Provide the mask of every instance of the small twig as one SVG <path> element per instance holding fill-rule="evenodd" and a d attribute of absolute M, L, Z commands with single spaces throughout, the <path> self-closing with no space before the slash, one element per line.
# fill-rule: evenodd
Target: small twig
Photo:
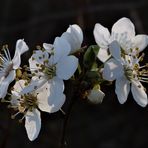
<path fill-rule="evenodd" d="M 64 121 L 62 129 L 62 134 L 61 139 L 60 148 L 66 148 L 67 145 L 66 140 L 66 133 L 68 124 L 69 118 L 70 117 L 73 106 L 76 100 L 76 99 L 74 96 L 71 101 L 66 114 L 65 115 Z"/>
<path fill-rule="evenodd" d="M 69 83 L 71 87 L 71 90 L 69 94 L 69 98 L 72 98 L 68 100 L 70 100 L 70 101 L 68 105 L 68 107 L 64 117 L 62 128 L 62 133 L 61 135 L 60 146 L 58 147 L 62 148 L 66 148 L 67 146 L 66 139 L 66 135 L 68 124 L 69 119 L 71 115 L 72 110 L 75 103 L 79 97 L 80 92 L 79 94 L 80 87 L 79 83 L 80 81 L 77 82 L 77 83 L 72 80 L 71 83 Z M 69 93 L 69 90 L 68 91 Z"/>

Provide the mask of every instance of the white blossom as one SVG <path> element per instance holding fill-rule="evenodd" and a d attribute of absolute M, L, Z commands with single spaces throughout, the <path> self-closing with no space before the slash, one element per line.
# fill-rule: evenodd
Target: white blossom
<path fill-rule="evenodd" d="M 12 92 L 11 101 L 11 107 L 18 111 L 15 115 L 12 116 L 12 118 L 16 118 L 14 117 L 20 113 L 24 114 L 23 115 L 23 118 L 19 120 L 22 121 L 25 117 L 25 127 L 27 132 L 28 138 L 32 141 L 36 139 L 40 131 L 41 127 L 41 123 L 40 110 L 45 112 L 52 113 L 59 110 L 63 104 L 65 100 L 65 96 L 62 92 L 64 89 L 64 87 L 62 91 L 59 91 L 59 85 L 63 85 L 55 83 L 51 85 L 44 85 L 38 89 L 34 91 L 28 93 L 24 93 L 23 88 L 24 90 L 26 81 L 24 80 L 20 80 L 18 81 L 17 81 Z M 56 101 L 55 97 L 58 97 L 58 102 Z M 49 96 L 50 94 L 50 98 L 49 100 Z"/>
<path fill-rule="evenodd" d="M 12 60 L 9 52 L 9 51 L 7 47 L 4 48 L 4 55 L 2 54 L 0 54 L 0 98 L 4 98 L 6 96 L 8 87 L 11 82 L 15 79 L 16 73 L 16 69 L 18 69 L 21 63 L 21 55 L 28 50 L 28 47 L 24 41 L 24 40 L 19 39 L 16 43 L 16 48 L 15 53 L 13 58 Z"/>
<path fill-rule="evenodd" d="M 48 95 L 48 102 L 50 105 L 50 100 L 52 100 L 55 102 L 55 106 L 53 111 L 56 111 L 60 109 L 60 108 L 63 104 L 65 100 L 66 99 L 62 100 L 63 98 L 64 84 L 63 80 L 67 80 L 73 75 L 77 68 L 78 64 L 78 60 L 75 56 L 69 55 L 70 51 L 70 46 L 67 41 L 62 38 L 57 37 L 55 40 L 53 45 L 47 44 L 46 43 L 46 47 L 50 47 L 44 51 L 40 50 L 36 50 L 33 54 L 29 60 L 30 70 L 32 74 L 32 81 L 29 86 L 23 89 L 24 94 L 43 86 L 47 88 L 45 90 Z M 40 94 L 44 95 L 44 92 L 41 91 Z M 51 91 L 53 95 L 51 97 Z"/>
<path fill-rule="evenodd" d="M 130 87 L 132 92 L 134 100 L 141 106 L 144 107 L 146 106 L 148 102 L 147 99 L 147 95 L 144 88 L 141 83 L 142 82 L 148 82 L 148 76 L 147 78 L 148 72 L 145 68 L 146 66 L 147 68 L 147 64 L 143 66 L 140 66 L 139 62 L 143 57 L 143 55 L 138 58 L 137 56 L 133 56 L 132 53 L 135 50 L 130 50 L 132 51 L 127 54 L 125 52 L 119 45 L 115 40 L 110 47 L 110 53 L 112 54 L 112 58 L 111 58 L 106 62 L 104 66 L 103 75 L 104 79 L 111 81 L 116 80 L 115 84 L 116 86 L 115 91 L 117 95 L 119 102 L 122 104 L 126 101 L 130 90 Z"/>
<path fill-rule="evenodd" d="M 129 19 L 124 17 L 124 18 L 119 19 L 113 26 L 111 30 L 111 35 L 109 31 L 109 30 L 101 25 L 102 24 L 97 23 L 94 28 L 94 34 L 95 40 L 98 45 L 100 48 L 98 55 L 97 55 L 99 59 L 103 62 L 105 62 L 108 58 L 109 60 L 110 54 L 108 49 L 110 45 L 113 41 L 117 41 L 121 47 L 122 48 L 124 49 L 127 54 L 130 50 L 131 49 L 132 49 L 136 52 L 133 52 L 134 55 L 140 52 L 146 47 L 148 43 L 148 39 L 147 35 L 142 34 L 140 35 L 136 35 L 135 37 L 135 28 L 133 24 Z M 134 50 L 137 49 L 139 50 Z"/>

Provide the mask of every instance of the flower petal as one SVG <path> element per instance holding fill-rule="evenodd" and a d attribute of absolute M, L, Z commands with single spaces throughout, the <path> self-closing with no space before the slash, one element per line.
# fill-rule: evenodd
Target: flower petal
<path fill-rule="evenodd" d="M 43 46 L 47 52 L 51 54 L 53 51 L 54 46 L 52 44 L 44 43 L 43 42 Z"/>
<path fill-rule="evenodd" d="M 135 51 L 135 55 L 136 54 L 144 50 L 148 44 L 148 36 L 146 35 L 138 35 L 134 37 L 132 41 L 133 45 L 133 49 L 134 47 L 135 49 L 137 48 L 139 49 Z"/>
<path fill-rule="evenodd" d="M 40 80 L 38 77 L 34 76 L 31 81 L 29 85 L 22 89 L 21 93 L 24 94 L 34 91 L 43 86 L 47 81 L 48 80 L 41 78 Z"/>
<path fill-rule="evenodd" d="M 56 66 L 56 75 L 61 79 L 68 80 L 75 72 L 78 66 L 78 59 L 74 56 L 68 56 L 64 58 L 59 61 Z"/>
<path fill-rule="evenodd" d="M 97 23 L 94 28 L 94 31 L 93 31 L 96 43 L 100 46 L 98 47 L 105 49 L 103 48 L 107 49 L 110 41 L 110 34 L 107 28 L 103 27 L 101 24 Z"/>
<path fill-rule="evenodd" d="M 76 50 L 81 48 L 81 46 L 83 39 L 83 33 L 81 29 L 78 25 L 74 24 L 75 25 L 70 25 L 70 26 L 67 30 L 67 31 L 62 34 L 63 39 L 64 38 L 68 41 L 71 46 L 71 53 L 75 52 Z"/>
<path fill-rule="evenodd" d="M 97 55 L 98 59 L 104 63 L 106 61 L 110 58 L 109 52 L 108 49 L 106 49 L 100 48 L 98 54 Z"/>
<path fill-rule="evenodd" d="M 55 78 L 44 85 L 43 87 L 38 90 L 36 91 L 38 91 L 38 95 L 37 96 L 39 104 L 38 105 L 40 109 L 40 110 L 51 113 L 58 111 L 61 108 L 65 101 L 65 95 L 63 94 L 64 88 L 64 84 L 63 80 L 59 79 L 56 76 Z"/>
<path fill-rule="evenodd" d="M 130 20 L 130 19 L 124 17 L 120 19 L 113 25 L 112 30 L 112 34 L 118 35 L 118 37 L 119 40 L 124 37 L 122 36 L 125 35 L 126 39 L 127 40 L 131 40 L 135 35 L 135 28 L 133 24 Z"/>
<path fill-rule="evenodd" d="M 70 53 L 71 49 L 70 44 L 69 46 L 68 40 L 67 42 L 64 38 L 60 37 L 56 37 L 54 43 L 54 53 L 53 60 L 53 64 L 57 63 L 60 59 L 66 56 Z"/>
<path fill-rule="evenodd" d="M 18 80 L 20 81 L 16 81 L 15 85 L 13 87 L 15 92 L 21 92 L 24 87 L 25 87 L 25 82 L 27 81 L 23 80 Z"/>
<path fill-rule="evenodd" d="M 18 101 L 21 97 L 17 92 L 13 91 L 12 92 L 11 98 L 10 102 L 12 106 L 19 106 L 19 101 Z"/>
<path fill-rule="evenodd" d="M 137 104 L 143 107 L 145 107 L 146 106 L 148 102 L 147 97 L 147 95 L 145 91 L 143 86 L 142 85 L 139 81 L 132 81 L 132 86 L 131 90 L 133 95 L 134 100 L 138 103 Z"/>
<path fill-rule="evenodd" d="M 106 62 L 104 66 L 103 75 L 103 77 L 105 80 L 112 81 L 116 79 L 122 75 L 123 75 L 123 67 L 120 62 L 116 61 L 116 60 L 112 58 Z"/>
<path fill-rule="evenodd" d="M 15 79 L 16 73 L 15 75 L 15 70 L 12 70 L 7 77 L 3 79 L 0 83 L 0 98 L 4 98 L 6 96 L 9 84 Z"/>
<path fill-rule="evenodd" d="M 109 50 L 111 54 L 116 60 L 121 61 L 121 49 L 119 43 L 117 41 L 113 41 L 109 46 Z"/>
<path fill-rule="evenodd" d="M 116 78 L 115 87 L 115 92 L 120 103 L 122 104 L 126 102 L 130 89 L 130 82 L 123 76 L 121 77 L 117 79 Z"/>
<path fill-rule="evenodd" d="M 21 62 L 21 55 L 25 52 L 29 50 L 28 46 L 27 45 L 24 41 L 25 40 L 19 39 L 16 43 L 16 49 L 15 54 L 12 60 L 13 64 L 13 69 L 16 69 L 20 66 Z"/>
<path fill-rule="evenodd" d="M 29 140 L 32 141 L 36 139 L 37 138 L 41 128 L 41 123 L 40 112 L 36 109 L 34 110 L 32 111 L 34 112 L 30 112 L 28 111 L 25 117 L 25 126 Z"/>

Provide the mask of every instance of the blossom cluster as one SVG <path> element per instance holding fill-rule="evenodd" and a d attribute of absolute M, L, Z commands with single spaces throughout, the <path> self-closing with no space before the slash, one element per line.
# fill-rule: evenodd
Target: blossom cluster
<path fill-rule="evenodd" d="M 12 59 L 7 45 L 3 46 L 0 55 L 0 95 L 1 101 L 9 103 L 9 107 L 16 112 L 10 117 L 15 118 L 18 114 L 22 114 L 22 118 L 18 121 L 25 121 L 25 126 L 29 140 L 33 141 L 37 138 L 41 128 L 41 118 L 40 111 L 51 113 L 59 111 L 63 105 L 66 99 L 66 96 L 64 91 L 65 87 L 64 81 L 68 80 L 75 81 L 77 85 L 77 93 L 79 93 L 79 97 L 87 98 L 91 102 L 96 103 L 101 103 L 105 95 L 99 87 L 115 80 L 115 92 L 120 103 L 123 104 L 127 100 L 130 88 L 134 99 L 140 106 L 144 107 L 148 104 L 146 90 L 140 82 L 148 82 L 148 64 L 142 65 L 141 67 L 140 63 L 144 57 L 144 53 L 140 53 L 148 46 L 148 36 L 143 34 L 139 35 L 135 35 L 135 29 L 133 23 L 127 18 L 122 18 L 114 24 L 110 33 L 108 29 L 97 23 L 94 28 L 94 37 L 97 45 L 92 45 L 88 47 L 82 46 L 83 40 L 83 33 L 81 28 L 75 24 L 70 26 L 60 37 L 56 37 L 53 44 L 43 43 L 42 47 L 38 46 L 29 59 L 29 64 L 23 65 L 21 63 L 21 55 L 29 50 L 29 47 L 23 39 L 19 39 L 16 43 L 15 53 Z"/>

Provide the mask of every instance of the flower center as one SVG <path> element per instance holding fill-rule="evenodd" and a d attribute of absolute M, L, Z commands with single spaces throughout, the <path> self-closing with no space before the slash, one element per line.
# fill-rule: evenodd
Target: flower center
<path fill-rule="evenodd" d="M 29 110 L 29 111 L 33 111 L 33 109 L 37 108 L 38 105 L 37 98 L 35 95 L 31 94 L 25 94 L 21 96 L 20 103 L 18 107 L 19 112 L 24 113 Z"/>
<path fill-rule="evenodd" d="M 124 66 L 124 73 L 127 79 L 130 81 L 136 77 L 136 72 L 134 70 L 127 66 Z"/>
<path fill-rule="evenodd" d="M 42 71 L 45 75 L 47 78 L 48 79 L 52 79 L 56 74 L 56 66 L 55 65 L 49 66 L 47 66 L 43 65 L 42 67 Z"/>
<path fill-rule="evenodd" d="M 39 77 L 43 77 L 42 76 L 46 78 L 48 80 L 52 79 L 56 74 L 56 65 L 50 65 L 48 64 L 48 60 L 44 61 L 44 64 L 36 64 L 36 65 L 38 68 L 33 72 L 36 72 L 32 74 L 34 75 L 38 75 Z"/>

